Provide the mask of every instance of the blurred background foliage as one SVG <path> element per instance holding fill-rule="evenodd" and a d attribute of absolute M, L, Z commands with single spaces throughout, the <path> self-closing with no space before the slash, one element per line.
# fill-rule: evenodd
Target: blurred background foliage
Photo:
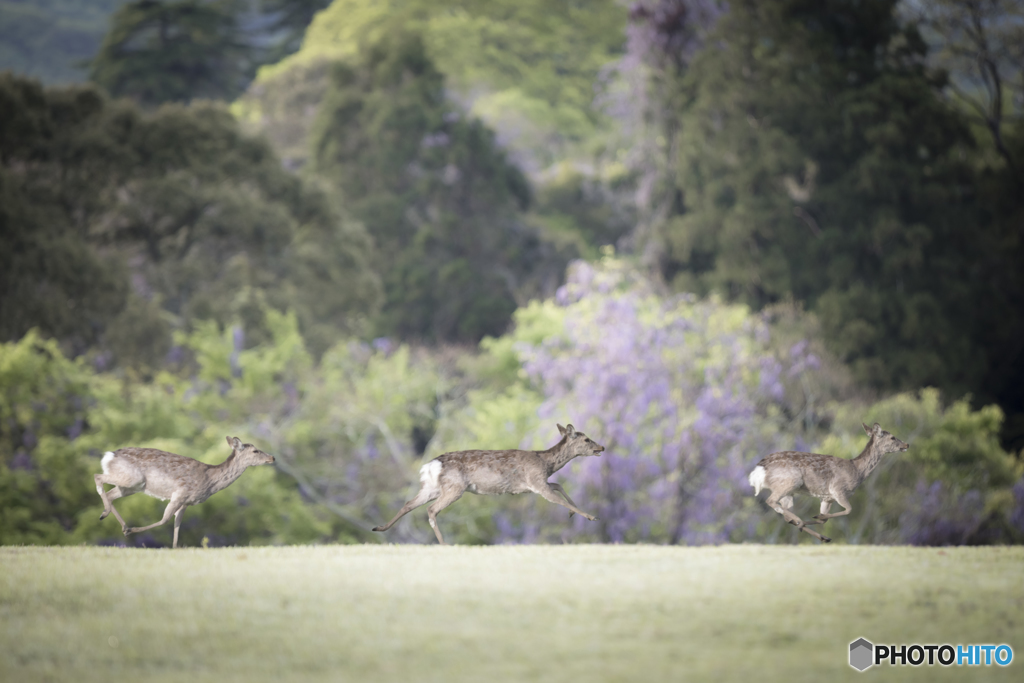
<path fill-rule="evenodd" d="M 832 536 L 850 542 L 937 544 L 1020 542 L 1024 533 L 1024 116 L 1024 1 L 783 0 L 753 1 L 270 0 L 0 1 L 0 112 L 0 507 L 2 543 L 124 542 L 100 514 L 91 476 L 106 449 L 150 445 L 219 463 L 225 435 L 239 435 L 278 456 L 278 468 L 258 468 L 184 518 L 187 545 L 383 540 L 366 532 L 408 498 L 422 460 L 456 448 L 548 447 L 556 441 L 555 422 L 571 422 L 610 448 L 562 472 L 572 496 L 602 521 L 591 524 L 533 498 L 466 497 L 441 519 L 459 542 L 799 542 L 793 531 L 749 495 L 745 472 L 771 450 L 798 448 L 854 457 L 866 441 L 859 423 L 877 421 L 913 446 L 885 462 L 855 495 L 853 515 L 830 522 Z M 421 543 L 433 537 L 423 515 L 410 515 L 387 538 Z M 130 519 L 159 518 L 160 502 L 137 495 L 119 503 Z M 129 543 L 167 544 L 170 532 L 161 529 Z"/>
<path fill-rule="evenodd" d="M 790 307 L 756 314 L 744 305 L 684 295 L 664 295 L 626 262 L 607 255 L 596 266 L 577 261 L 557 297 L 519 309 L 512 332 L 486 341 L 476 357 L 376 340 L 342 339 L 316 360 L 305 347 L 296 315 L 263 308 L 266 340 L 247 347 L 240 320 L 225 328 L 211 320 L 175 337 L 190 371 L 161 371 L 147 381 L 132 381 L 65 357 L 56 343 L 33 332 L 0 348 L 0 442 L 6 456 L 0 470 L 4 543 L 122 542 L 116 525 L 98 522 L 102 507 L 91 480 L 104 451 L 128 444 L 161 448 L 216 464 L 227 456 L 223 436 L 242 434 L 279 458 L 277 468 L 257 468 L 184 518 L 183 543 L 248 544 L 383 540 L 366 530 L 388 517 L 412 493 L 422 460 L 452 449 L 482 446 L 544 448 L 557 441 L 554 423 L 574 422 L 609 448 L 601 457 L 582 460 L 557 474 L 583 508 L 600 516 L 599 524 L 573 518 L 537 497 L 468 497 L 444 514 L 445 529 L 459 542 L 610 542 L 709 543 L 750 540 L 797 542 L 799 537 L 751 494 L 745 478 L 754 462 L 773 450 L 814 447 L 853 458 L 867 443 L 859 421 L 878 421 L 913 444 L 909 453 L 890 456 L 853 499 L 855 515 L 834 522 L 830 532 L 835 538 L 858 543 L 958 544 L 1020 541 L 1024 488 L 1020 461 L 998 444 L 1002 412 L 994 405 L 974 411 L 966 400 L 944 405 L 935 389 L 869 402 L 858 396 L 843 367 L 816 341 L 800 337 L 815 324 Z M 424 516 L 413 514 L 387 537 L 394 541 L 426 542 L 432 535 Z M 164 503 L 137 495 L 119 502 L 128 519 L 159 519 Z M 139 545 L 167 544 L 168 528 L 127 541 Z"/>

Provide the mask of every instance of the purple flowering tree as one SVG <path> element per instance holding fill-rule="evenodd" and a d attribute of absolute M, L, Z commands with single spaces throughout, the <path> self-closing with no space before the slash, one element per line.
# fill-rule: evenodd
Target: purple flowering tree
<path fill-rule="evenodd" d="M 819 363 L 804 343 L 783 354 L 774 353 L 767 323 L 743 307 L 690 296 L 659 296 L 653 286 L 614 258 L 599 265 L 575 262 L 555 300 L 544 304 L 559 314 L 562 328 L 540 341 L 520 341 L 516 346 L 526 377 L 539 394 L 540 431 L 546 434 L 554 421 L 571 421 L 607 447 L 602 457 L 585 459 L 559 474 L 580 506 L 601 518 L 597 524 L 576 517 L 568 528 L 559 510 L 546 506 L 517 507 L 518 520 L 499 513 L 499 540 L 510 542 L 548 539 L 624 542 L 713 543 L 750 537 L 758 519 L 746 479 L 753 462 L 774 449 L 794 447 L 794 439 L 786 430 L 796 409 L 788 403 L 785 382 L 813 370 Z"/>

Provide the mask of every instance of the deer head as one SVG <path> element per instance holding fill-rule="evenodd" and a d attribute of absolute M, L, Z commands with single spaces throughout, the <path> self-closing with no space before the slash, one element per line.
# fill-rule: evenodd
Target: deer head
<path fill-rule="evenodd" d="M 243 444 L 238 437 L 226 437 L 227 443 L 232 447 L 234 455 L 240 463 L 244 463 L 247 467 L 268 464 L 272 464 L 276 461 L 274 457 L 258 449 L 253 444 Z"/>
<path fill-rule="evenodd" d="M 566 447 L 573 453 L 573 457 L 578 456 L 596 456 L 605 450 L 603 446 L 593 441 L 583 433 L 576 431 L 572 424 L 565 427 L 557 423 L 557 428 L 566 441 Z"/>
<path fill-rule="evenodd" d="M 909 448 L 909 444 L 902 441 L 890 433 L 882 429 L 878 423 L 869 428 L 866 424 L 862 423 L 862 427 L 873 441 L 874 445 L 883 453 L 904 452 Z"/>

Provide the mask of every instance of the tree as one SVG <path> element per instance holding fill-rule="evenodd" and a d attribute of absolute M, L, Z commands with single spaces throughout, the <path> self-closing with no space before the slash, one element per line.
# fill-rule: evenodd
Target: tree
<path fill-rule="evenodd" d="M 122 364 L 158 366 L 169 348 L 171 328 L 188 329 L 199 319 L 245 323 L 251 344 L 266 336 L 264 306 L 296 311 L 315 353 L 323 352 L 341 334 L 365 330 L 379 303 L 380 282 L 370 265 L 373 247 L 365 231 L 346 217 L 321 189 L 285 171 L 264 141 L 244 135 L 229 112 L 216 104 L 168 105 L 148 114 L 126 101 L 111 103 L 94 86 L 45 90 L 36 83 L 5 75 L 0 80 L 0 100 L 8 113 L 0 125 L 0 189 L 6 198 L 0 211 L 4 265 L 0 303 L 3 340 L 16 340 L 34 326 L 70 345 L 76 353 L 99 347 L 114 351 Z"/>
<path fill-rule="evenodd" d="M 911 16 L 934 36 L 936 63 L 949 71 L 950 77 L 946 87 L 954 94 L 956 101 L 983 125 L 991 137 L 993 147 L 1009 168 L 1019 193 L 1024 187 L 1024 169 L 1005 139 L 1007 124 L 1020 123 L 1024 109 L 1024 4 L 1018 0 L 939 0 L 918 5 L 911 10 Z"/>
<path fill-rule="evenodd" d="M 703 292 L 715 289 L 758 308 L 793 296 L 820 314 L 830 344 L 869 385 L 891 389 L 936 384 L 957 395 L 977 385 L 985 370 L 970 324 L 975 292 L 972 285 L 981 244 L 964 228 L 976 219 L 968 194 L 970 168 L 960 161 L 972 142 L 966 125 L 938 96 L 942 78 L 923 67 L 925 46 L 916 30 L 897 21 L 892 0 L 861 2 L 732 2 L 703 45 L 672 83 L 671 100 L 679 106 L 678 129 L 671 143 L 676 207 L 660 228 L 667 248 L 661 270 L 679 288 Z"/>
<path fill-rule="evenodd" d="M 498 133 L 501 143 L 513 152 L 515 162 L 532 174 L 571 152 L 578 153 L 606 129 L 609 121 L 594 104 L 604 67 L 621 54 L 627 10 L 616 0 L 457 0 L 336 0 L 315 17 L 303 38 L 301 50 L 277 64 L 263 68 L 238 106 L 246 120 L 273 139 L 283 157 L 304 161 L 307 151 L 291 141 L 296 137 L 303 138 L 313 123 L 310 113 L 320 101 L 327 83 L 325 63 L 356 58 L 364 46 L 382 39 L 398 25 L 422 36 L 428 56 L 445 77 L 446 86 L 454 99 Z M 306 0 L 281 0 L 299 8 Z"/>
<path fill-rule="evenodd" d="M 478 121 L 465 118 L 444 99 L 444 79 L 427 57 L 420 37 L 396 30 L 368 48 L 356 63 L 337 65 L 312 138 L 315 171 L 341 190 L 350 210 L 366 225 L 380 250 L 386 297 L 380 327 L 383 333 L 441 341 L 476 341 L 483 335 L 501 333 L 515 307 L 518 288 L 545 256 L 535 234 L 523 223 L 520 213 L 531 197 L 526 179 L 497 146 L 493 133 Z"/>
<path fill-rule="evenodd" d="M 278 34 L 277 43 L 267 61 L 274 62 L 299 49 L 306 30 L 316 14 L 331 5 L 331 0 L 260 0 L 259 5 L 262 12 L 272 18 L 268 30 Z"/>
<path fill-rule="evenodd" d="M 111 29 L 90 66 L 90 79 L 118 97 L 129 97 L 146 107 L 168 102 L 186 102 L 196 98 L 232 99 L 244 90 L 252 76 L 255 67 L 250 48 L 243 40 L 236 17 L 236 0 L 138 0 L 122 6 L 113 16 Z"/>
<path fill-rule="evenodd" d="M 34 327 L 44 335 L 57 337 L 79 352 L 97 343 L 104 328 L 124 305 L 128 290 L 126 272 L 119 260 L 91 249 L 87 225 L 97 209 L 96 186 L 89 180 L 109 168 L 110 158 L 95 154 L 87 168 L 65 169 L 54 163 L 57 154 L 76 156 L 83 151 L 82 142 L 95 140 L 100 114 L 106 104 L 100 94 L 90 89 L 70 89 L 47 94 L 38 84 L 3 73 L 0 77 L 0 108 L 5 112 L 0 123 L 0 317 L 0 340 L 16 340 Z"/>
<path fill-rule="evenodd" d="M 979 212 L 976 236 L 983 244 L 977 299 L 986 303 L 975 308 L 974 329 L 979 331 L 979 343 L 986 349 L 989 366 L 979 386 L 972 388 L 979 397 L 995 397 L 1006 413 L 1003 440 L 1012 449 L 1024 448 L 1024 268 L 1024 181 L 1024 4 L 1018 0 L 944 0 L 914 5 L 911 16 L 920 21 L 933 46 L 930 56 L 934 64 L 950 72 L 946 88 L 947 100 L 971 120 L 978 146 L 971 158 L 974 169 L 974 191 Z"/>

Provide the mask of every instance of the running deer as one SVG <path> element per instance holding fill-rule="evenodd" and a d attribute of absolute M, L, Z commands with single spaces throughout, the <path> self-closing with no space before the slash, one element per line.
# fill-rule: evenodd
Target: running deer
<path fill-rule="evenodd" d="M 878 465 L 885 454 L 905 451 L 910 447 L 875 423 L 872 429 L 862 424 L 870 439 L 860 455 L 852 460 L 812 453 L 788 451 L 772 453 L 761 460 L 749 476 L 749 483 L 755 488 L 755 497 L 764 488 L 771 491 L 766 504 L 783 516 L 786 521 L 823 542 L 829 542 L 833 539 L 809 529 L 807 525 L 824 524 L 828 519 L 849 514 L 851 510 L 848 497 L 856 488 Z M 805 521 L 793 513 L 793 492 L 805 491 L 821 500 L 820 513 L 810 521 Z M 844 508 L 841 512 L 829 513 L 833 500 Z"/>
<path fill-rule="evenodd" d="M 179 527 L 185 507 L 201 503 L 239 478 L 248 467 L 275 463 L 275 458 L 261 451 L 251 444 L 244 444 L 236 437 L 226 437 L 233 453 L 220 465 L 208 465 L 191 458 L 155 449 L 129 447 L 106 453 L 100 462 L 104 473 L 95 475 L 96 487 L 105 507 L 100 519 L 104 519 L 112 512 L 121 525 L 124 535 L 142 532 L 167 523 L 174 516 L 173 548 L 177 547 Z M 128 527 L 111 502 L 138 492 L 169 502 L 160 521 L 143 527 Z M 115 487 L 104 492 L 104 484 L 110 484 Z"/>
<path fill-rule="evenodd" d="M 605 448 L 574 429 L 572 423 L 565 427 L 559 424 L 558 429 L 563 438 L 554 446 L 544 451 L 504 450 L 477 450 L 448 452 L 425 464 L 420 470 L 421 490 L 385 525 L 374 527 L 373 531 L 387 531 L 402 517 L 414 509 L 428 502 L 435 501 L 428 509 L 428 521 L 441 545 L 445 542 L 436 521 L 437 514 L 460 498 L 466 491 L 476 494 L 497 494 L 533 492 L 570 510 L 570 518 L 575 512 L 592 521 L 598 518 L 579 509 L 560 484 L 549 482 L 548 478 L 577 456 L 598 455 Z"/>

